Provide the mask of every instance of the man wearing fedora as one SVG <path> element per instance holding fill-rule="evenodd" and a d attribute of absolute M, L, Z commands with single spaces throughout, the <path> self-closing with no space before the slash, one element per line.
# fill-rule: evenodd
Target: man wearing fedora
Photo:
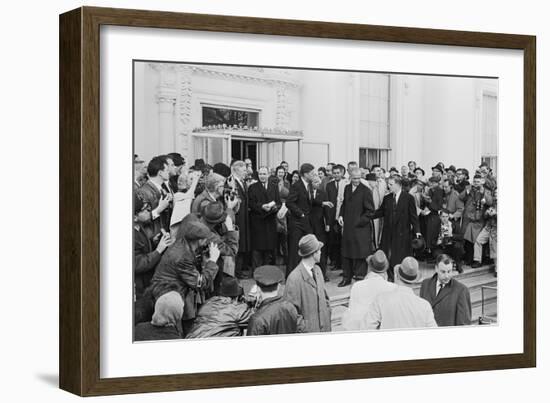
<path fill-rule="evenodd" d="M 390 262 L 390 269 L 388 272 L 389 281 L 393 281 L 393 267 L 398 264 L 407 256 L 412 256 L 412 235 L 421 236 L 418 216 L 414 197 L 402 189 L 402 179 L 398 176 L 393 176 L 389 180 L 390 193 L 384 197 L 382 204 L 376 211 L 373 218 L 384 218 L 381 244 L 381 248 L 389 258 Z"/>
<path fill-rule="evenodd" d="M 295 306 L 299 314 L 303 316 L 304 322 L 305 332 L 331 332 L 331 310 L 322 272 L 317 264 L 320 260 L 323 243 L 318 241 L 316 237 L 312 234 L 308 234 L 301 238 L 298 244 L 298 254 L 301 258 L 301 261 L 288 277 L 285 285 L 284 298 Z"/>
<path fill-rule="evenodd" d="M 266 265 L 256 268 L 254 275 L 254 279 L 259 289 L 259 303 L 256 311 L 250 318 L 248 323 L 247 336 L 260 335 L 287 334 L 297 333 L 302 330 L 303 324 L 301 317 L 293 304 L 279 296 L 280 283 L 284 280 L 284 276 L 282 272 L 277 266 Z"/>
<path fill-rule="evenodd" d="M 185 338 L 226 337 L 231 337 L 242 336 L 250 317 L 254 311 L 243 299 L 243 289 L 236 278 L 232 277 L 226 277 L 222 280 L 219 295 L 207 300 L 205 304 L 200 307 L 196 318 L 192 328 Z"/>
<path fill-rule="evenodd" d="M 383 250 L 379 250 L 367 258 L 368 273 L 365 279 L 354 283 L 351 289 L 349 303 L 349 308 L 346 312 L 343 317 L 342 323 L 345 330 L 366 330 L 366 314 L 369 307 L 376 296 L 381 293 L 393 290 L 398 286 L 387 281 L 387 271 L 389 267 L 389 262 Z"/>
<path fill-rule="evenodd" d="M 421 281 L 421 275 L 417 260 L 412 257 L 406 257 L 402 262 L 395 267 L 395 281 L 398 286 L 393 290 L 378 294 L 368 309 L 366 316 L 366 327 L 371 330 L 382 329 L 417 328 L 437 327 L 432 308 L 428 302 L 415 294 L 412 288 Z"/>
<path fill-rule="evenodd" d="M 423 281 L 420 291 L 420 296 L 430 303 L 438 326 L 451 326 L 470 325 L 472 313 L 469 288 L 452 277 L 453 261 L 447 254 L 440 254 L 437 259 L 435 268 L 436 273 L 430 278 Z"/>

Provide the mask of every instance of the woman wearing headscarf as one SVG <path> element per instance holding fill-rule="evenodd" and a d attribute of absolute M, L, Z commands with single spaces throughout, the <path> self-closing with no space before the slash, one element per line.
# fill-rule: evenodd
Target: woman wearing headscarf
<path fill-rule="evenodd" d="M 155 304 L 155 310 L 151 322 L 143 322 L 136 325 L 134 331 L 134 341 L 140 341 L 165 340 L 182 338 L 182 318 L 184 307 L 184 302 L 180 294 L 174 290 L 159 297 Z"/>

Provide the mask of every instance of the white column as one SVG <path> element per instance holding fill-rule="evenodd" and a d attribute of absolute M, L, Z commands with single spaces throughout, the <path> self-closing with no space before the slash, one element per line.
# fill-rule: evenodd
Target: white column
<path fill-rule="evenodd" d="M 163 154 L 169 153 L 175 151 L 174 113 L 175 98 L 161 95 L 157 97 L 157 102 L 159 106 L 159 151 Z"/>

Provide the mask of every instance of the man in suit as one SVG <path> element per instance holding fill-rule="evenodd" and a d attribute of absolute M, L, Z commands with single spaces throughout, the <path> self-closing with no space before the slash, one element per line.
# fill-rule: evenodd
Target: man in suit
<path fill-rule="evenodd" d="M 451 326 L 470 325 L 472 313 L 469 288 L 452 277 L 453 261 L 447 254 L 442 254 L 437 257 L 434 276 L 423 281 L 419 295 L 431 304 L 434 314 L 438 326 Z"/>
<path fill-rule="evenodd" d="M 310 214 L 310 221 L 312 230 L 317 239 L 323 243 L 319 265 L 323 274 L 324 280 L 325 282 L 329 281 L 326 273 L 327 265 L 327 235 L 330 229 L 329 223 L 330 217 L 329 209 L 332 203 L 328 202 L 326 193 L 322 188 L 322 182 L 319 176 L 315 176 L 312 182 L 313 188 L 313 193 L 312 206 Z"/>
<path fill-rule="evenodd" d="M 274 258 L 274 252 L 277 246 L 278 239 L 277 228 L 277 219 L 276 214 L 281 206 L 278 185 L 268 181 L 269 171 L 267 167 L 264 166 L 259 168 L 257 172 L 259 180 L 250 186 L 248 190 L 248 194 L 250 211 L 250 225 L 252 257 L 252 263 L 253 269 L 263 265 L 273 264 Z"/>
<path fill-rule="evenodd" d="M 328 183 L 326 187 L 327 201 L 330 203 L 329 208 L 329 216 L 328 225 L 330 226 L 330 230 L 328 238 L 328 255 L 334 270 L 338 270 L 342 268 L 341 253 L 341 229 L 337 221 L 339 214 L 339 204 L 338 200 L 341 193 L 343 196 L 343 191 L 347 183 L 343 178 L 345 168 L 339 164 L 338 165 L 334 165 L 332 170 L 333 180 Z"/>
<path fill-rule="evenodd" d="M 384 218 L 382 237 L 381 244 L 381 248 L 390 259 L 390 269 L 388 272 L 388 280 L 393 282 L 393 268 L 403 260 L 406 256 L 412 256 L 412 233 L 416 234 L 417 238 L 421 236 L 414 197 L 406 192 L 402 191 L 402 181 L 401 177 L 395 175 L 390 178 L 388 184 L 390 193 L 384 197 L 382 204 L 376 211 L 373 218 Z"/>
<path fill-rule="evenodd" d="M 343 228 L 342 241 L 343 275 L 343 280 L 337 285 L 340 287 L 348 286 L 351 282 L 353 277 L 361 280 L 367 275 L 367 269 L 366 258 L 372 254 L 373 248 L 372 217 L 374 213 L 374 204 L 371 190 L 361 183 L 361 172 L 359 168 L 353 168 L 350 173 L 352 182 L 345 187 L 344 198 L 338 219 L 339 223 Z"/>
<path fill-rule="evenodd" d="M 169 233 L 170 218 L 171 214 L 169 210 L 169 205 L 172 200 L 172 196 L 163 187 L 164 182 L 168 180 L 169 176 L 169 170 L 168 165 L 164 156 L 158 156 L 151 159 L 148 165 L 147 169 L 149 180 L 137 190 L 138 196 L 151 207 L 152 222 L 144 226 L 144 230 L 150 239 L 157 240 L 161 237 L 161 228 Z"/>
<path fill-rule="evenodd" d="M 371 190 L 374 204 L 374 210 L 378 209 L 381 205 L 383 200 L 384 194 L 380 195 L 380 188 L 378 184 L 377 177 L 375 173 L 367 174 L 363 183 L 366 186 Z M 381 219 L 374 219 L 373 222 L 373 229 L 374 227 L 373 235 L 374 247 L 378 248 L 380 241 L 382 224 L 383 220 Z"/>
<path fill-rule="evenodd" d="M 286 205 L 289 210 L 288 225 L 288 253 L 287 276 L 299 264 L 298 247 L 298 242 L 304 235 L 311 234 L 312 230 L 309 217 L 311 210 L 313 194 L 313 190 L 312 181 L 315 175 L 315 169 L 313 165 L 308 163 L 303 163 L 300 168 L 300 179 L 291 186 Z"/>
<path fill-rule="evenodd" d="M 298 251 L 301 261 L 288 277 L 285 286 L 284 295 L 284 299 L 292 303 L 303 318 L 304 322 L 304 332 L 331 332 L 331 309 L 328 296 L 322 276 L 321 271 L 317 264 L 319 263 L 323 244 L 317 240 L 314 234 L 307 234 L 299 240 Z"/>
<path fill-rule="evenodd" d="M 248 269 L 250 265 L 250 240 L 249 217 L 249 204 L 248 189 L 245 180 L 247 176 L 247 168 L 244 161 L 236 160 L 231 166 L 232 174 L 227 181 L 228 185 L 235 191 L 240 202 L 237 210 L 235 214 L 236 224 L 239 229 L 240 238 L 239 239 L 239 251 L 236 260 L 235 275 L 239 278 L 248 278 L 252 277 Z"/>

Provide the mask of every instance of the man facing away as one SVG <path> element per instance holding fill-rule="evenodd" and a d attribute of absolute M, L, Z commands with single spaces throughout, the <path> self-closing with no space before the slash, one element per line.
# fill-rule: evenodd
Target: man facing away
<path fill-rule="evenodd" d="M 243 300 L 243 289 L 236 278 L 227 276 L 222 280 L 219 295 L 208 299 L 205 304 L 200 307 L 197 317 L 190 332 L 186 336 L 186 338 L 227 337 L 232 337 L 241 336 L 254 310 Z"/>
<path fill-rule="evenodd" d="M 298 246 L 299 250 L 298 253 L 302 259 L 298 266 L 291 272 L 287 279 L 285 287 L 284 298 L 295 306 L 298 312 L 304 318 L 305 332 L 331 332 L 331 310 L 327 293 L 321 270 L 317 265 L 320 261 L 322 244 L 313 234 L 308 234 L 300 239 Z"/>
<path fill-rule="evenodd" d="M 398 285 L 387 281 L 387 271 L 389 267 L 389 262 L 383 250 L 379 250 L 367 258 L 368 273 L 365 279 L 354 283 L 351 289 L 349 303 L 349 308 L 344 315 L 342 323 L 345 330 L 364 330 L 367 328 L 366 315 L 368 309 L 375 297 L 381 293 L 394 290 Z"/>
<path fill-rule="evenodd" d="M 406 257 L 401 264 L 399 264 L 394 268 L 395 274 L 395 282 L 398 286 L 394 290 L 382 293 L 377 296 L 367 310 L 366 319 L 366 326 L 368 330 L 383 329 L 418 328 L 437 327 L 432 308 L 427 301 L 415 295 L 412 287 L 421 280 L 421 274 L 419 270 L 418 262 L 412 257 Z"/>
<path fill-rule="evenodd" d="M 281 334 L 289 334 L 296 333 L 302 330 L 303 323 L 301 318 L 293 304 L 279 296 L 280 283 L 285 279 L 282 272 L 277 266 L 265 265 L 257 268 L 254 272 L 254 277 L 260 293 L 259 300 L 259 304 L 256 311 L 250 318 L 248 324 L 247 336 Z"/>
<path fill-rule="evenodd" d="M 437 257 L 435 268 L 436 272 L 433 277 L 423 281 L 420 292 L 420 296 L 430 303 L 438 326 L 450 326 L 471 325 L 471 308 L 470 293 L 468 288 L 457 280 L 453 278 L 452 272 L 453 268 L 453 260 L 446 254 L 442 254 Z"/>

